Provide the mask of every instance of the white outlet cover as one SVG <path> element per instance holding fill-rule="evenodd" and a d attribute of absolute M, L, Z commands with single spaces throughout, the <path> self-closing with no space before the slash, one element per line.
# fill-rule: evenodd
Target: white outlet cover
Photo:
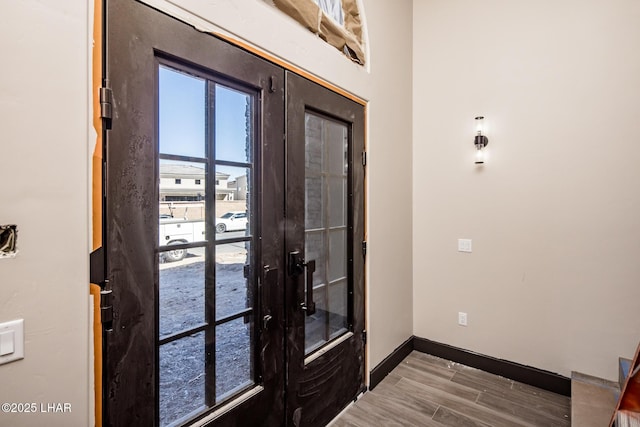
<path fill-rule="evenodd" d="M 470 239 L 458 239 L 458 251 L 461 252 L 471 253 L 472 251 L 472 240 Z"/>
<path fill-rule="evenodd" d="M 461 326 L 467 326 L 467 313 L 461 312 L 459 312 L 458 315 L 458 324 Z"/>

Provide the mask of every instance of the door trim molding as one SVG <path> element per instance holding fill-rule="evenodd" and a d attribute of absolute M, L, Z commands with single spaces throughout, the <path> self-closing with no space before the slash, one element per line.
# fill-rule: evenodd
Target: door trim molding
<path fill-rule="evenodd" d="M 510 361 L 489 356 L 419 337 L 412 336 L 388 356 L 370 372 L 370 390 L 372 390 L 413 350 L 439 357 L 498 375 L 542 389 L 566 396 L 571 396 L 571 379 L 559 374 Z"/>

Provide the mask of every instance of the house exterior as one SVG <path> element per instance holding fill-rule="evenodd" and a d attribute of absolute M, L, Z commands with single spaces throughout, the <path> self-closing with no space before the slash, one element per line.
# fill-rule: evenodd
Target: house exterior
<path fill-rule="evenodd" d="M 228 184 L 229 189 L 233 189 L 234 193 L 234 200 L 246 200 L 247 198 L 248 186 L 247 177 L 246 175 L 242 175 L 231 181 Z"/>
<path fill-rule="evenodd" d="M 195 164 L 160 163 L 160 182 L 159 186 L 161 202 L 192 201 L 199 201 L 204 200 L 205 190 L 205 169 Z M 236 190 L 230 187 L 229 179 L 230 175 L 222 172 L 216 172 L 216 183 L 215 188 L 217 200 L 233 200 L 236 196 Z"/>

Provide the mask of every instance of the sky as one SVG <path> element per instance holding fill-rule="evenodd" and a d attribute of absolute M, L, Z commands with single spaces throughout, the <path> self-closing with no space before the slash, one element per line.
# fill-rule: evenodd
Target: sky
<path fill-rule="evenodd" d="M 159 70 L 159 141 L 160 153 L 180 155 L 205 158 L 205 147 L 206 83 L 204 79 L 176 71 L 162 65 Z M 215 93 L 215 119 L 216 159 L 243 162 L 247 161 L 245 149 L 246 141 L 245 113 L 249 96 L 233 89 L 216 84 Z M 236 176 L 245 173 L 245 169 L 220 166 L 216 170 Z"/>

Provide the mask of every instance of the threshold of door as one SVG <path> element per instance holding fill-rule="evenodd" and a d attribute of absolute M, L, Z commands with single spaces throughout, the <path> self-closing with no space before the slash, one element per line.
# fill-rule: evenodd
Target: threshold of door
<path fill-rule="evenodd" d="M 305 358 L 304 363 L 306 365 L 312 362 L 340 344 L 353 336 L 353 332 L 349 332 L 345 334 L 328 343 L 328 344 L 321 349 Z"/>
<path fill-rule="evenodd" d="M 361 398 L 362 398 L 365 393 L 365 391 L 364 391 L 360 393 L 338 414 L 328 423 L 326 427 L 330 427 L 349 409 Z"/>
<path fill-rule="evenodd" d="M 239 406 L 239 405 L 255 396 L 264 390 L 264 386 L 256 386 L 250 390 L 233 400 L 217 409 L 213 412 L 207 416 L 191 424 L 191 426 L 196 427 L 201 427 L 206 425 L 215 419 Z"/>

